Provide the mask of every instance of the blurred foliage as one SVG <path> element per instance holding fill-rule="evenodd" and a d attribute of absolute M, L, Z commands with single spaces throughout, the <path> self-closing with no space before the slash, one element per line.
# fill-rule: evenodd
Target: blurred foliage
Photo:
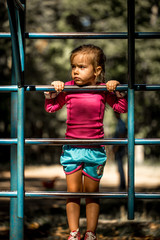
<path fill-rule="evenodd" d="M 49 0 L 43 1 L 35 0 L 26 2 L 26 32 L 127 32 L 127 0 L 122 0 L 103 1 L 87 0 L 74 1 L 66 0 Z M 62 80 L 65 82 L 70 80 L 70 67 L 69 58 L 71 50 L 81 44 L 88 43 L 92 43 L 102 47 L 107 57 L 106 72 L 106 81 L 110 79 L 116 79 L 123 83 L 127 83 L 128 73 L 128 65 L 127 40 L 109 39 L 103 40 L 97 39 L 93 40 L 71 39 L 62 40 L 58 39 L 46 40 L 48 39 L 26 39 L 26 60 L 25 83 L 28 85 L 42 85 L 49 84 L 54 80 Z M 44 111 L 44 100 L 43 93 L 27 92 L 25 95 L 25 137 L 64 137 L 65 129 L 66 112 L 65 108 L 55 114 L 49 114 Z M 159 91 L 149 92 L 135 92 L 135 137 L 146 138 L 156 138 L 160 137 L 159 118 L 160 105 L 159 107 L 160 96 Z M 159 84 L 160 69 L 159 65 L 160 57 L 160 39 L 136 40 L 136 49 L 135 53 L 136 59 L 136 83 L 145 84 Z M 144 32 L 151 31 L 160 32 L 160 19 L 159 12 L 160 4 L 158 0 L 142 0 L 136 2 L 136 9 L 135 30 Z M 26 158 L 28 163 L 45 162 L 47 163 L 58 162 L 61 149 L 60 147 L 52 147 L 26 146 Z M 0 39 L 0 73 L 1 85 L 6 85 L 11 83 L 11 45 L 10 40 Z M 1 102 L 0 107 L 1 114 L 0 121 L 0 137 L 10 137 L 10 94 L 1 94 L 0 97 Z M 112 110 L 107 108 L 104 124 L 105 128 L 105 136 L 112 136 L 114 131 L 116 122 Z M 0 7 L 0 32 L 9 32 L 9 27 L 6 2 L 1 0 Z M 160 154 L 157 146 L 145 146 L 145 159 L 158 159 Z M 4 158 L 4 154 L 1 150 L 1 159 L 9 160 L 9 151 L 7 151 L 8 156 Z M 127 114 L 123 114 L 123 118 L 127 123 Z"/>

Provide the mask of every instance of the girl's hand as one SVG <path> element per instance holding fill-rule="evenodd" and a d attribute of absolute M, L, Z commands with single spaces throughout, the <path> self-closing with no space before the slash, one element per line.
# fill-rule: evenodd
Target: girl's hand
<path fill-rule="evenodd" d="M 46 99 L 52 99 L 56 97 L 57 95 L 57 93 L 53 92 L 44 92 L 44 95 Z"/>
<path fill-rule="evenodd" d="M 60 81 L 54 81 L 50 84 L 55 88 L 55 91 L 60 92 L 64 89 L 64 82 Z"/>
<path fill-rule="evenodd" d="M 116 87 L 120 84 L 118 81 L 114 80 L 111 80 L 107 82 L 106 85 L 108 91 L 111 92 L 115 91 Z"/>

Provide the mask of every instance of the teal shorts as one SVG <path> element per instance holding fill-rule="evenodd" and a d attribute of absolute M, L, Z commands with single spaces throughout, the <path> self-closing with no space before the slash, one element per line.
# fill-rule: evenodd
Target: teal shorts
<path fill-rule="evenodd" d="M 71 174 L 75 172 L 80 169 L 82 169 L 82 173 L 87 176 L 96 181 L 100 180 L 103 174 L 104 167 L 107 159 L 106 152 L 104 147 L 92 148 L 75 147 L 67 145 L 63 145 L 63 151 L 60 159 L 60 163 L 61 163 L 64 169 L 65 174 Z"/>

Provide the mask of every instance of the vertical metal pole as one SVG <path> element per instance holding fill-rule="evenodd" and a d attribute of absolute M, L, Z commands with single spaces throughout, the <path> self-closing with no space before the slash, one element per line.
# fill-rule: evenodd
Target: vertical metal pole
<path fill-rule="evenodd" d="M 128 92 L 128 130 L 128 219 L 130 220 L 134 219 L 134 89 L 130 89 L 129 87 Z"/>
<path fill-rule="evenodd" d="M 17 163 L 17 194 L 18 202 L 18 216 L 19 218 L 23 218 L 24 216 L 24 87 L 20 87 L 22 88 L 18 88 L 18 127 L 18 133 L 17 131 L 18 137 L 17 152 L 18 156 Z"/>
<path fill-rule="evenodd" d="M 20 25 L 19 12 L 15 8 L 13 0 L 7 0 L 8 8 L 8 12 L 10 25 L 12 45 L 13 64 L 13 68 L 12 79 L 14 79 L 14 83 L 18 83 L 18 103 L 17 100 L 17 94 L 16 97 L 12 93 L 12 98 L 17 104 L 17 109 L 15 106 L 15 103 L 13 103 L 12 108 L 12 118 L 16 119 L 12 126 L 12 136 L 16 135 L 15 131 L 16 127 L 15 124 L 17 123 L 17 137 L 18 139 L 17 150 L 13 147 L 11 151 L 11 189 L 17 190 L 17 199 L 13 199 L 11 202 L 10 215 L 10 222 L 11 226 L 10 231 L 10 239 L 15 240 L 23 240 L 23 232 L 24 218 L 23 220 L 24 212 L 24 85 L 23 81 L 24 63 L 24 27 L 22 30 Z M 13 112 L 16 108 L 17 116 L 13 116 Z M 24 14 L 22 14 L 23 18 L 24 19 Z M 23 21 L 22 26 L 25 22 Z M 16 121 L 18 117 L 18 122 Z M 16 159 L 17 156 L 17 161 Z"/>
<path fill-rule="evenodd" d="M 130 220 L 134 219 L 134 93 L 135 73 L 135 1 L 133 0 L 128 0 L 128 219 Z"/>
<path fill-rule="evenodd" d="M 17 198 L 11 198 L 10 201 L 10 240 L 22 240 L 23 238 L 23 219 L 18 217 L 17 214 L 18 210 L 17 209 Z M 10 183 L 11 187 L 11 191 L 16 191 L 17 189 L 17 146 L 13 145 L 11 145 L 11 159 L 10 164 L 11 176 Z M 17 92 L 12 92 L 11 95 L 11 138 L 16 138 L 17 136 Z M 12 62 L 12 84 L 15 85 L 16 83 L 15 78 L 14 63 L 14 59 Z"/>
<path fill-rule="evenodd" d="M 18 135 L 17 154 L 18 152 L 17 171 L 17 190 L 18 196 L 17 194 L 18 202 L 18 217 L 23 218 L 24 216 L 24 61 L 25 63 L 24 56 L 24 12 L 20 14 L 18 10 L 16 10 L 17 27 L 18 33 L 18 39 L 20 63 L 21 63 L 21 78 L 19 82 L 18 95 Z"/>

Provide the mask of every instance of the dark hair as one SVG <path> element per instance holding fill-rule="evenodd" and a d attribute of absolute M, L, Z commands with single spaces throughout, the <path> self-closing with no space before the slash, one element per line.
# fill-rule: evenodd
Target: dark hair
<path fill-rule="evenodd" d="M 102 49 L 99 47 L 92 44 L 88 44 L 86 45 L 82 45 L 76 48 L 71 52 L 70 60 L 72 63 L 73 58 L 78 54 L 81 53 L 85 55 L 86 54 L 90 54 L 90 55 L 94 69 L 96 69 L 96 67 L 101 66 L 102 70 L 99 76 L 98 75 L 98 80 L 101 82 L 105 82 L 105 67 L 106 57 Z"/>

